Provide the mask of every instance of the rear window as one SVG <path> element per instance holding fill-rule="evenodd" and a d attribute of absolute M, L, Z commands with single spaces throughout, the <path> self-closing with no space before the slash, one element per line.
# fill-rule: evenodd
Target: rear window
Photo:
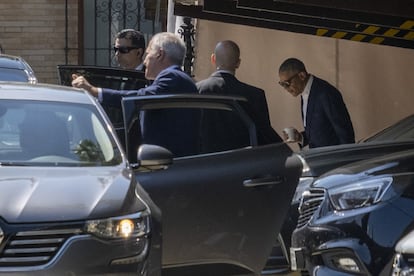
<path fill-rule="evenodd" d="M 3 68 L 0 68 L 0 81 L 12 81 L 23 82 L 27 82 L 29 81 L 27 73 L 23 70 L 19 69 Z"/>

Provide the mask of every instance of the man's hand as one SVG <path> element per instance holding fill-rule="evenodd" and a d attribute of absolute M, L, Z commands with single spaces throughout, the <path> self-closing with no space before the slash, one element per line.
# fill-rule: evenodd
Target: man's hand
<path fill-rule="evenodd" d="M 71 83 L 73 87 L 85 89 L 86 90 L 94 96 L 97 97 L 98 95 L 98 88 L 91 85 L 83 76 L 75 74 L 72 74 L 72 83 Z"/>

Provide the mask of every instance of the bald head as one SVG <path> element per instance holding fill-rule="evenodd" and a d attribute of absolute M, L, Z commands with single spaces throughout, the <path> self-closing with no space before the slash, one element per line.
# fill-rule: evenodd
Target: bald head
<path fill-rule="evenodd" d="M 238 46 L 235 42 L 228 40 L 222 41 L 217 44 L 214 53 L 213 61 L 218 69 L 222 70 L 226 70 L 234 72 L 239 67 L 240 63 L 240 50 Z"/>

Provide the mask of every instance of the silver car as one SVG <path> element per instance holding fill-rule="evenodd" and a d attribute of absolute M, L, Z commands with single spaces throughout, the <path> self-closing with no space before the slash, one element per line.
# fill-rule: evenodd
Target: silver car
<path fill-rule="evenodd" d="M 22 58 L 23 57 L 1 54 L 0 55 L 0 81 L 9 81 L 26 82 L 34 84 L 38 82 L 34 72 L 30 65 Z"/>
<path fill-rule="evenodd" d="M 160 212 L 136 180 L 123 151 L 103 110 L 93 97 L 83 91 L 61 86 L 5 82 L 0 84 L 0 274 L 13 275 L 160 275 L 161 248 Z"/>

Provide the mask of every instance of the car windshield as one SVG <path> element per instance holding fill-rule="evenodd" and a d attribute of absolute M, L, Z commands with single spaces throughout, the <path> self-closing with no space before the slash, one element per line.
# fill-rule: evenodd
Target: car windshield
<path fill-rule="evenodd" d="M 115 141 L 108 131 L 105 123 L 92 105 L 75 104 L 65 103 L 19 100 L 0 100 L 0 162 L 2 166 L 14 165 L 57 166 L 108 166 L 118 164 L 123 160 Z"/>
<path fill-rule="evenodd" d="M 27 82 L 30 80 L 26 71 L 20 69 L 4 68 L 0 68 L 0 81 L 10 81 Z"/>

